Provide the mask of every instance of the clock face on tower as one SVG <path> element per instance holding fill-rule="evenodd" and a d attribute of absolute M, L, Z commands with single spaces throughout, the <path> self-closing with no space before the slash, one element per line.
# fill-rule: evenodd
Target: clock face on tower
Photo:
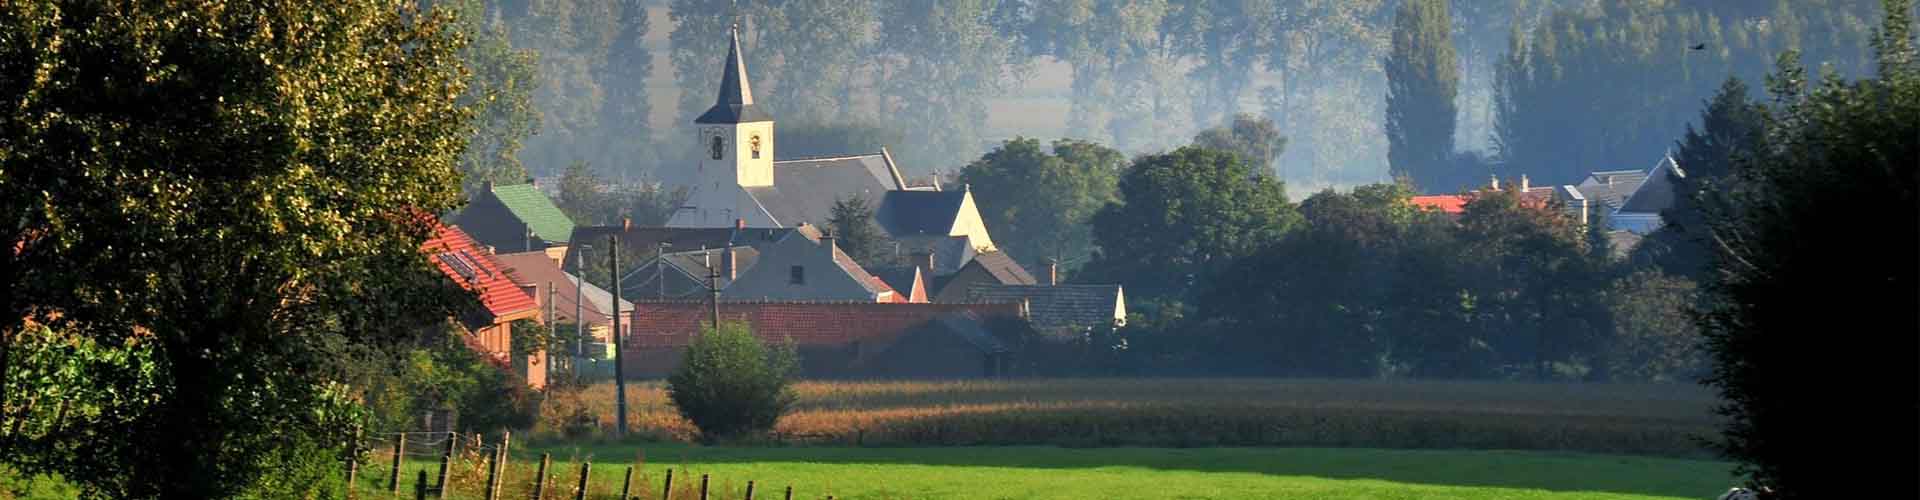
<path fill-rule="evenodd" d="M 724 129 L 717 127 L 711 127 L 702 130 L 702 141 L 709 150 L 710 157 L 714 160 L 721 160 L 725 158 L 726 139 Z"/>

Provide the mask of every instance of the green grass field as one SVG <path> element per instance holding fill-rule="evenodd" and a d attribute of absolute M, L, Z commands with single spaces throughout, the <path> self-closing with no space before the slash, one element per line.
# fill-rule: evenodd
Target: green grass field
<path fill-rule="evenodd" d="M 696 499 L 700 474 L 709 474 L 711 499 L 740 499 L 748 479 L 756 481 L 756 498 L 781 498 L 782 488 L 793 485 L 796 498 L 877 499 L 1195 499 L 1302 498 L 1325 499 L 1505 499 L 1509 498 L 1594 499 L 1712 498 L 1732 483 L 1729 464 L 1709 461 L 1546 452 L 1292 448 L 1081 448 L 1025 447 L 861 448 L 826 447 L 700 447 L 680 445 L 603 445 L 580 447 L 554 446 L 517 452 L 503 498 L 526 498 L 540 451 L 554 455 L 547 498 L 573 498 L 581 458 L 594 461 L 587 498 L 616 498 L 625 467 L 639 463 L 634 496 L 659 500 L 666 468 L 676 471 L 674 499 Z M 456 498 L 478 497 L 480 481 L 456 479 Z M 384 484 L 385 464 L 370 465 L 362 485 Z M 434 466 L 417 462 L 410 470 Z M 411 478 L 401 488 L 410 492 Z"/>

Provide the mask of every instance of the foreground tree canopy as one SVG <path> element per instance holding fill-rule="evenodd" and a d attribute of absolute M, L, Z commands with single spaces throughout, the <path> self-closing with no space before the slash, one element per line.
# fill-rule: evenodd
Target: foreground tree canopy
<path fill-rule="evenodd" d="M 358 412 L 343 381 L 351 358 L 411 340 L 395 332 L 439 324 L 453 312 L 457 298 L 418 251 L 431 230 L 430 217 L 455 207 L 459 186 L 455 168 L 471 132 L 463 95 L 462 32 L 449 15 L 391 1 L 128 3 L 33 0 L 0 5 L 0 239 L 9 250 L 0 252 L 0 388 L 0 461 L 25 473 L 57 472 L 97 498 L 304 497 L 337 462 L 338 450 Z"/>

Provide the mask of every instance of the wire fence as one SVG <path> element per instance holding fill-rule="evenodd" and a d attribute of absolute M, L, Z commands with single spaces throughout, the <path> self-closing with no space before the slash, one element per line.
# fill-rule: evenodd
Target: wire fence
<path fill-rule="evenodd" d="M 643 455 L 625 467 L 621 474 L 597 478 L 592 469 L 596 464 L 591 456 L 569 458 L 565 463 L 555 464 L 550 453 L 541 453 L 537 462 L 526 455 L 516 461 L 510 432 L 489 440 L 482 435 L 447 432 L 397 432 L 358 437 L 347 463 L 348 498 L 484 499 L 549 500 L 563 499 L 730 500 L 821 498 L 832 500 L 833 496 L 797 496 L 790 484 L 772 490 L 749 479 L 743 485 L 729 481 L 717 482 L 708 474 L 700 474 L 696 480 L 687 469 L 666 468 L 656 477 L 646 469 Z"/>

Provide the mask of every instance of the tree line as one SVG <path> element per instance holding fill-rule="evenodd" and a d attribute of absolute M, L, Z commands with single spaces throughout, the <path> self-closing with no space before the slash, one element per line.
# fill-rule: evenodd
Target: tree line
<path fill-rule="evenodd" d="M 1877 3 L 1872 0 L 1824 0 L 1774 3 L 1714 0 L 1385 1 L 1309 0 L 1254 2 L 1211 0 L 988 0 L 957 2 L 854 0 L 675 0 L 661 4 L 610 0 L 448 0 L 463 14 L 473 72 L 468 99 L 487 104 L 468 159 L 470 177 L 519 180 L 530 170 L 550 176 L 579 161 L 612 180 L 674 179 L 691 148 L 687 134 L 650 128 L 649 123 L 683 123 L 709 106 L 728 28 L 739 22 L 759 102 L 781 119 L 782 157 L 890 148 L 916 173 L 951 171 L 1001 141 L 988 121 L 994 99 L 1020 95 L 1042 66 L 1070 72 L 1065 117 L 1017 117 L 1040 124 L 1063 119 L 1067 138 L 1105 144 L 1130 154 L 1170 150 L 1198 131 L 1246 114 L 1270 120 L 1292 143 L 1289 155 L 1273 155 L 1266 166 L 1298 186 L 1358 185 L 1404 176 L 1423 192 L 1452 192 L 1495 175 L 1565 183 L 1588 171 L 1639 167 L 1665 149 L 1691 103 L 1704 99 L 1728 73 L 1755 82 L 1780 52 L 1793 49 L 1814 65 L 1852 76 L 1865 74 Z M 664 51 L 673 84 L 648 86 L 655 54 Z"/>

